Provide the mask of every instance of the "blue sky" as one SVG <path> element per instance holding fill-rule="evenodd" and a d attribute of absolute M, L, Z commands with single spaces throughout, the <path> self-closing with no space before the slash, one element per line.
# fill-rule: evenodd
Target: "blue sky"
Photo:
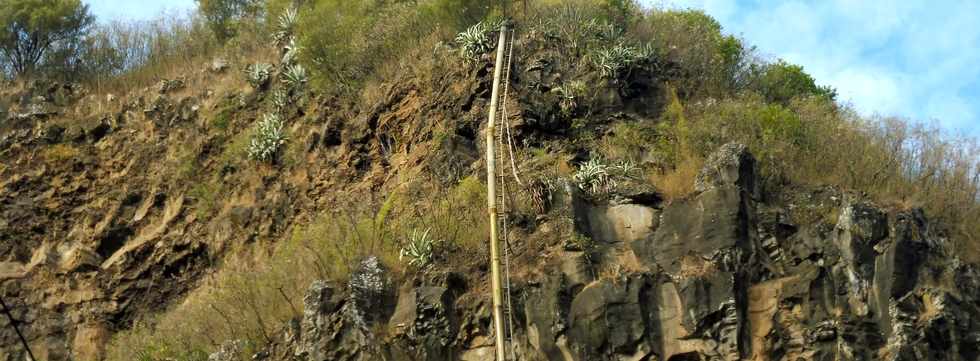
<path fill-rule="evenodd" d="M 195 8 L 196 4 L 194 0 L 83 0 L 83 2 L 89 5 L 92 12 L 102 21 L 110 19 L 115 20 L 143 20 L 152 19 L 164 11 L 184 11 Z"/>
<path fill-rule="evenodd" d="M 727 32 L 740 36 L 771 60 L 779 58 L 801 65 L 821 84 L 836 87 L 841 101 L 849 102 L 863 114 L 899 115 L 922 121 L 938 121 L 944 128 L 980 136 L 980 2 L 909 0 L 866 1 L 848 0 L 797 1 L 723 0 L 640 0 L 651 6 L 702 9 L 721 23 Z M 84 0 L 100 19 L 149 19 L 165 10 L 188 10 L 195 6 L 194 0 Z"/>
<path fill-rule="evenodd" d="M 757 46 L 760 53 L 768 59 L 782 58 L 802 66 L 821 84 L 833 86 L 838 90 L 840 100 L 849 102 L 863 114 L 900 115 L 919 121 L 937 121 L 947 130 L 980 136 L 980 8 L 980 2 L 904 0 L 880 1 L 832 0 L 812 1 L 642 0 L 649 6 L 701 9 L 721 22 L 725 32 L 740 36 L 749 44 Z"/>

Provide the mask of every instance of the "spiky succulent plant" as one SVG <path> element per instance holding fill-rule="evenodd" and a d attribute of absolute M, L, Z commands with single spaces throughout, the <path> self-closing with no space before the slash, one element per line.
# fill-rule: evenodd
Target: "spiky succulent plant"
<path fill-rule="evenodd" d="M 276 29 L 273 35 L 274 42 L 278 46 L 285 44 L 294 38 L 294 34 L 298 16 L 297 10 L 293 8 L 290 8 L 286 10 L 279 16 Z"/>
<path fill-rule="evenodd" d="M 285 143 L 288 139 L 284 131 L 284 124 L 282 118 L 277 114 L 273 113 L 271 114 L 265 114 L 258 124 L 253 134 L 249 145 L 247 151 L 249 158 L 258 161 L 270 162 L 274 161 L 279 150 Z"/>
<path fill-rule="evenodd" d="M 599 72 L 603 78 L 612 79 L 616 79 L 620 77 L 624 71 L 628 70 L 634 66 L 650 59 L 653 55 L 653 48 L 648 45 L 640 47 L 635 47 L 622 44 L 617 45 L 596 50 L 591 56 L 592 64 Z"/>
<path fill-rule="evenodd" d="M 299 55 L 301 48 L 299 45 L 297 45 L 294 38 L 290 38 L 285 44 L 283 48 L 282 57 L 280 61 L 282 65 L 286 66 L 294 64 Z"/>
<path fill-rule="evenodd" d="M 556 93 L 559 97 L 559 104 L 562 114 L 569 117 L 578 107 L 581 99 L 585 94 L 587 90 L 587 86 L 585 82 L 576 80 L 563 83 L 559 86 L 552 89 L 552 92 Z"/>
<path fill-rule="evenodd" d="M 501 24 L 500 22 L 490 22 L 482 21 L 465 30 L 456 36 L 455 40 L 460 49 L 461 54 L 465 59 L 475 60 L 493 49 L 493 45 L 491 35 L 498 29 Z"/>
<path fill-rule="evenodd" d="M 435 245 L 440 242 L 429 235 L 429 228 L 421 232 L 415 228 L 407 241 L 405 245 L 400 251 L 399 259 L 407 259 L 407 263 L 412 266 L 422 269 L 429 265 L 433 260 Z"/>
<path fill-rule="evenodd" d="M 582 190 L 590 194 L 597 195 L 607 193 L 615 188 L 616 183 L 611 176 L 611 168 L 596 157 L 580 164 L 578 169 L 572 176 L 572 181 Z"/>
<path fill-rule="evenodd" d="M 283 110 L 290 104 L 290 100 L 289 95 L 287 91 L 281 88 L 278 88 L 272 92 L 272 96 L 271 101 L 273 109 L 276 114 L 282 114 Z"/>
<path fill-rule="evenodd" d="M 271 64 L 265 63 L 255 63 L 247 66 L 245 70 L 247 80 L 253 88 L 257 89 L 265 87 L 268 83 L 273 68 Z"/>
<path fill-rule="evenodd" d="M 302 91 L 309 79 L 305 68 L 302 65 L 296 64 L 287 66 L 283 75 L 282 81 L 284 82 L 289 89 L 296 91 Z"/>

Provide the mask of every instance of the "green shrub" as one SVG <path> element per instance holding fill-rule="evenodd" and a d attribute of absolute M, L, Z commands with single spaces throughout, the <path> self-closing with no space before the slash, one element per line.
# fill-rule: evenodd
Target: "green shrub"
<path fill-rule="evenodd" d="M 237 34 L 239 25 L 242 21 L 257 18 L 262 9 L 262 0 L 196 0 L 199 12 L 207 19 L 208 24 L 219 41 L 225 41 L 233 37 Z"/>
<path fill-rule="evenodd" d="M 16 75 L 23 75 L 34 71 L 38 65 L 48 59 L 52 54 L 71 57 L 95 20 L 89 11 L 88 5 L 84 4 L 79 0 L 2 0 L 0 4 L 0 69 L 9 69 Z M 71 52 L 71 54 L 61 54 L 65 51 Z"/>
<path fill-rule="evenodd" d="M 756 71 L 760 73 L 753 82 L 753 87 L 765 97 L 767 101 L 788 105 L 793 98 L 813 96 L 825 98 L 832 102 L 836 97 L 836 91 L 832 88 L 825 86 L 817 86 L 813 78 L 803 70 L 801 66 L 787 63 L 780 59 L 777 63 L 761 65 Z"/>
<path fill-rule="evenodd" d="M 722 97 L 736 90 L 746 75 L 752 49 L 744 47 L 739 39 L 721 34 L 721 24 L 700 10 L 652 10 L 643 19 L 636 32 L 653 43 L 659 58 L 679 68 L 680 72 L 672 75 L 672 82 L 685 98 L 707 96 Z"/>
<path fill-rule="evenodd" d="M 301 13 L 299 23 L 300 32 L 299 36 L 300 46 L 307 50 L 301 53 L 301 60 L 312 70 L 314 80 L 319 88 L 348 90 L 359 87 L 363 80 L 381 63 L 400 48 L 392 40 L 399 35 L 394 32 L 401 29 L 387 29 L 375 25 L 386 16 L 396 16 L 397 12 L 392 8 L 397 7 L 401 10 L 411 10 L 408 5 L 388 6 L 382 3 L 339 0 L 319 0 L 312 3 L 312 9 Z"/>

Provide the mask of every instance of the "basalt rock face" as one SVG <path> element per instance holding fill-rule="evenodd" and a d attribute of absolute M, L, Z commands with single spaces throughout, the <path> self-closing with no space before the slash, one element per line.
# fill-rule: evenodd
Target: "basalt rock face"
<path fill-rule="evenodd" d="M 980 305 L 977 267 L 961 264 L 949 250 L 946 240 L 920 210 L 889 212 L 853 196 L 828 191 L 802 198 L 829 206 L 832 221 L 804 225 L 793 222 L 792 208 L 807 206 L 795 201 L 761 201 L 755 160 L 743 145 L 726 145 L 707 161 L 692 197 L 666 205 L 641 197 L 618 197 L 619 201 L 594 202 L 569 186 L 555 204 L 572 216 L 574 229 L 590 231 L 597 245 L 591 253 L 565 247 L 541 263 L 538 272 L 517 283 L 512 291 L 511 345 L 512 359 L 533 360 L 975 360 L 980 359 Z M 402 287 L 390 314 L 369 321 L 387 330 L 384 337 L 372 334 L 344 309 L 357 300 L 357 289 L 324 293 L 322 283 L 312 286 L 299 342 L 276 345 L 284 351 L 280 359 L 337 360 L 493 360 L 492 336 L 488 289 L 444 282 L 451 277 L 435 277 L 443 282 L 416 281 Z"/>

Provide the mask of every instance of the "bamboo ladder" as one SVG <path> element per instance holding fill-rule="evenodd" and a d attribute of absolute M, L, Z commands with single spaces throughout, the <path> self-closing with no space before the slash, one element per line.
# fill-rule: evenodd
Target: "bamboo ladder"
<path fill-rule="evenodd" d="M 497 162 L 505 162 L 504 150 L 505 138 L 509 148 L 511 169 L 516 181 L 520 183 L 515 165 L 506 108 L 509 85 L 511 62 L 513 51 L 513 37 L 509 35 L 509 27 L 505 24 L 500 27 L 495 63 L 494 74 L 486 135 L 487 146 L 486 150 L 489 216 L 490 220 L 491 282 L 493 306 L 493 315 L 495 342 L 495 360 L 506 361 L 506 345 L 511 344 L 511 359 L 515 358 L 512 338 L 512 329 L 513 321 L 510 286 L 509 265 L 510 242 L 508 241 L 507 202 L 506 172 L 497 168 Z M 501 82 L 503 78 L 503 92 L 501 97 Z M 506 247 L 502 251 L 501 244 Z"/>

